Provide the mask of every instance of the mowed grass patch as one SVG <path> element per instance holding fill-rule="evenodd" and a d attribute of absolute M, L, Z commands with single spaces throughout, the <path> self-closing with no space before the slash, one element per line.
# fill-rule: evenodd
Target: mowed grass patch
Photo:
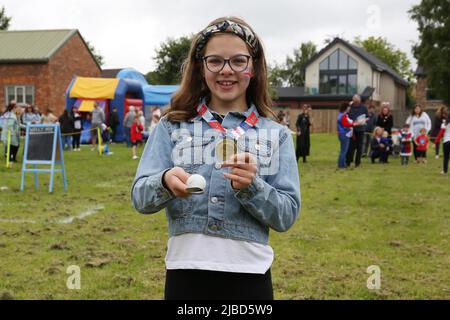
<path fill-rule="evenodd" d="M 336 136 L 317 134 L 312 136 L 311 156 L 306 164 L 298 163 L 301 178 L 302 208 L 300 218 L 287 233 L 271 232 L 270 243 L 276 252 L 272 271 L 276 299 L 393 299 L 450 298 L 450 260 L 449 229 L 450 179 L 439 174 L 442 163 L 430 155 L 426 166 L 412 163 L 407 167 L 400 166 L 400 159 L 391 159 L 390 165 L 372 164 L 365 158 L 361 168 L 336 171 L 338 144 Z M 48 193 L 49 174 L 39 174 L 40 190 L 34 191 L 32 174 L 27 174 L 25 192 L 19 192 L 21 163 L 10 169 L 0 166 L 0 298 L 33 299 L 162 299 L 165 273 L 164 260 L 168 235 L 164 211 L 154 215 L 142 215 L 135 212 L 130 203 L 130 188 L 138 163 L 131 160 L 131 150 L 116 144 L 111 147 L 114 155 L 101 157 L 84 145 L 81 152 L 64 152 L 69 192 L 63 193 L 60 174 L 56 176 L 53 195 Z M 71 264 L 81 268 L 81 290 L 69 290 L 65 284 L 69 275 L 65 272 Z M 380 266 L 381 273 L 381 289 L 372 291 L 367 288 L 367 268 L 372 265 Z"/>

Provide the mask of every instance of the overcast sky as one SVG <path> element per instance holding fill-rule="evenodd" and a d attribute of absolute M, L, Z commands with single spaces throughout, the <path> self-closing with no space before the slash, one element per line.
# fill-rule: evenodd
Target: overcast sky
<path fill-rule="evenodd" d="M 245 19 L 261 37 L 266 49 L 268 63 L 283 62 L 287 54 L 292 54 L 293 49 L 303 42 L 312 41 L 321 49 L 325 39 L 337 35 L 350 40 L 359 35 L 364 38 L 372 35 L 385 37 L 397 47 L 406 52 L 415 66 L 411 51 L 411 44 L 418 40 L 417 25 L 409 19 L 407 11 L 421 0 L 316 0 L 304 1 L 282 0 L 266 1 L 258 0 L 227 0 L 223 1 L 203 0 L 178 1 L 172 0 L 130 0 L 126 1 L 96 0 L 67 0 L 63 1 L 49 0 L 0 0 L 0 7 L 4 5 L 8 16 L 12 16 L 10 30 L 47 29 L 79 29 L 83 37 L 92 43 L 104 57 L 105 61 L 103 68 L 114 68 L 133 67 L 145 74 L 156 66 L 152 60 L 155 50 L 167 37 L 177 37 L 198 32 L 215 18 L 226 15 L 235 15 Z"/>

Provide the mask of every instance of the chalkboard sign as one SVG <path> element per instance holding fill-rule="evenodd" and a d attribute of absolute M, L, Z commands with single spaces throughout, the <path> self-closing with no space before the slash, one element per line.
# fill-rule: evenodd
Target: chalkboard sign
<path fill-rule="evenodd" d="M 34 161 L 52 161 L 54 140 L 55 132 L 56 127 L 30 127 L 29 132 L 28 149 L 27 156 L 27 160 Z M 59 148 L 56 148 L 56 156 L 55 160 L 60 160 Z M 58 135 L 56 139 L 59 139 Z M 60 143 L 57 141 L 57 145 Z"/>
<path fill-rule="evenodd" d="M 55 173 L 61 172 L 65 192 L 67 188 L 67 185 L 65 173 L 61 135 L 59 124 L 28 124 L 26 128 L 26 132 L 23 164 L 22 169 L 21 191 L 24 191 L 25 177 L 25 173 L 30 172 L 34 173 L 34 178 L 35 188 L 38 189 L 38 178 L 37 174 L 41 172 L 46 172 L 50 173 L 49 193 L 53 191 L 53 184 Z M 56 164 L 60 166 L 60 168 L 56 168 Z M 31 164 L 31 168 L 27 167 Z"/>

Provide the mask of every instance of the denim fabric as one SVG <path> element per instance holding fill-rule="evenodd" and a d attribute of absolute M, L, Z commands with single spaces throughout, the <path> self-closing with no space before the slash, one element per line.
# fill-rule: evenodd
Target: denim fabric
<path fill-rule="evenodd" d="M 165 207 L 169 225 L 169 235 L 173 236 L 185 233 L 199 233 L 233 239 L 268 244 L 269 227 L 280 232 L 288 230 L 298 218 L 301 205 L 300 186 L 299 177 L 292 136 L 290 130 L 264 117 L 237 142 L 238 152 L 250 152 L 258 163 L 258 175 L 246 189 L 234 190 L 229 180 L 223 176 L 223 172 L 229 172 L 231 168 L 221 168 L 216 161 L 214 147 L 221 138 L 219 133 L 211 128 L 199 115 L 198 116 L 187 122 L 168 122 L 164 116 L 151 133 L 146 145 L 132 186 L 131 197 L 134 208 L 141 213 L 156 213 Z M 182 167 L 187 173 L 200 174 L 206 179 L 205 193 L 198 195 L 192 195 L 187 198 L 176 198 L 162 185 L 162 177 L 165 171 L 176 166 Z M 256 108 L 253 106 L 245 112 L 229 112 L 221 123 L 224 128 L 236 128 Z"/>
<path fill-rule="evenodd" d="M 338 159 L 338 168 L 346 168 L 346 155 L 349 147 L 350 139 L 351 138 L 347 137 L 345 133 L 339 133 L 338 136 L 340 143 L 340 151 Z"/>

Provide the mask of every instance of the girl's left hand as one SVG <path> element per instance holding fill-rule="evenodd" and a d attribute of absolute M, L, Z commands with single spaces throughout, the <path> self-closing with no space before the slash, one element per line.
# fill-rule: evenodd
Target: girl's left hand
<path fill-rule="evenodd" d="M 255 160 L 253 156 L 249 153 L 241 153 L 234 155 L 227 161 L 222 164 L 222 168 L 225 167 L 231 167 L 232 169 L 230 173 L 224 173 L 225 178 L 230 179 L 231 181 L 232 188 L 238 190 L 247 188 L 251 184 L 253 180 L 256 176 L 257 170 L 257 165 Z"/>

